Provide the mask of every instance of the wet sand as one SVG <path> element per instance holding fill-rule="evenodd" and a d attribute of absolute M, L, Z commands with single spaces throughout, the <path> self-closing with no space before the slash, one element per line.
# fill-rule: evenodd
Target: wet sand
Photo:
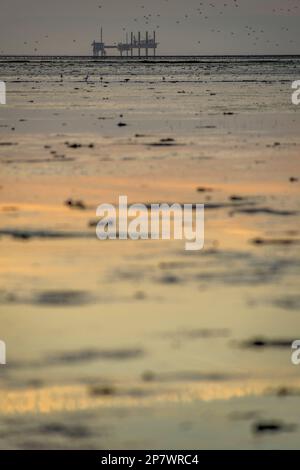
<path fill-rule="evenodd" d="M 297 448 L 299 440 L 299 413 L 300 385 L 299 368 L 291 363 L 291 342 L 299 337 L 300 210 L 299 109 L 291 104 L 291 82 L 300 77 L 300 58 L 236 59 L 220 58 L 151 63 L 99 62 L 64 59 L 49 60 L 0 60 L 1 76 L 8 84 L 8 105 L 0 109 L 0 218 L 1 337 L 7 344 L 7 365 L 0 368 L 0 448 L 59 448 L 202 448 Z M 185 252 L 184 241 L 98 241 L 95 234 L 96 207 L 103 202 L 117 203 L 119 194 L 127 194 L 129 202 L 205 203 L 205 250 L 198 252 Z"/>

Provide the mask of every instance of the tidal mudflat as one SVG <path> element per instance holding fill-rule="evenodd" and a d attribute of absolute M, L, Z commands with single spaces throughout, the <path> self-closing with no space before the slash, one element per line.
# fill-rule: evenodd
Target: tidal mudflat
<path fill-rule="evenodd" d="M 155 61 L 95 60 L 76 58 L 9 58 L 0 58 L 1 79 L 7 82 L 7 105 L 0 108 L 0 281 L 1 338 L 7 345 L 7 365 L 0 368 L 0 447 L 21 449 L 182 448 L 296 448 L 300 442 L 300 368 L 291 363 L 291 341 L 299 339 L 300 211 L 300 108 L 291 104 L 291 83 L 300 77 L 300 57 L 159 58 Z M 98 241 L 95 232 L 97 206 L 105 202 L 115 204 L 123 193 L 132 202 L 205 203 L 205 247 L 199 252 L 185 252 L 183 241 L 133 240 Z"/>

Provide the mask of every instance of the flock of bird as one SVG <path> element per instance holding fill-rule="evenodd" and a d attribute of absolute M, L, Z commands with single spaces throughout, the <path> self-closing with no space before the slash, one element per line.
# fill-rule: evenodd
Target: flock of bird
<path fill-rule="evenodd" d="M 224 38 L 224 34 L 230 37 L 235 38 L 245 37 L 250 45 L 254 46 L 261 45 L 270 45 L 278 48 L 280 45 L 280 39 L 284 37 L 285 44 L 289 43 L 292 44 L 296 41 L 288 36 L 291 30 L 286 26 L 281 26 L 275 41 L 274 39 L 274 31 L 269 35 L 269 31 L 265 28 L 254 25 L 247 24 L 241 25 L 241 14 L 237 19 L 237 30 L 228 30 L 218 18 L 232 17 L 234 14 L 233 9 L 237 9 L 251 3 L 249 0 L 224 0 L 214 2 L 208 1 L 200 1 L 197 6 L 177 16 L 172 0 L 161 0 L 161 4 L 160 13 L 147 11 L 151 9 L 151 5 L 140 4 L 135 11 L 141 11 L 140 15 L 136 15 L 131 21 L 131 24 L 123 28 L 123 32 L 134 29 L 133 26 L 142 30 L 149 28 L 151 30 L 158 30 L 164 25 L 177 27 L 180 35 L 180 27 L 185 26 L 190 21 L 195 21 L 195 17 L 199 19 L 199 31 L 205 31 L 206 34 L 223 35 L 222 41 Z M 270 6 L 270 2 L 266 2 L 267 9 L 268 14 L 281 15 L 285 18 L 284 25 L 289 17 L 300 12 L 300 0 L 297 5 L 297 0 L 284 0 L 280 3 L 284 6 L 273 8 Z M 42 54 L 44 48 L 51 39 L 49 33 L 39 39 L 34 41 L 23 41 L 23 49 L 28 49 L 27 53 Z M 106 5 L 104 3 L 99 5 L 94 6 L 102 11 L 99 17 L 99 24 L 105 15 Z M 203 41 L 199 37 L 194 40 L 199 46 Z M 77 43 L 77 39 L 73 38 L 69 42 Z M 2 54 L 6 53 L 1 49 Z M 273 2 L 277 4 L 280 2 Z"/>

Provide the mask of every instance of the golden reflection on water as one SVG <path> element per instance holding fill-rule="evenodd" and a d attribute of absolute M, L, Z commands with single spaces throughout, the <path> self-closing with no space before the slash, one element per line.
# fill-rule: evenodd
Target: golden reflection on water
<path fill-rule="evenodd" d="M 31 388 L 19 390 L 8 390 L 0 392 L 0 415 L 22 415 L 30 413 L 39 414 L 47 414 L 55 412 L 68 412 L 100 408 L 129 407 L 144 407 L 155 406 L 160 404 L 183 403 L 198 401 L 228 400 L 234 398 L 263 395 L 274 386 L 273 382 L 265 380 L 250 380 L 242 382 L 233 382 L 225 383 L 203 382 L 201 384 L 189 383 L 182 385 L 176 385 L 173 390 L 167 390 L 155 385 L 139 386 L 132 395 L 124 390 L 121 394 L 94 396 L 88 392 L 88 388 L 82 385 L 56 386 L 45 387 L 37 389 Z M 300 380 L 295 380 L 293 386 L 300 387 Z"/>

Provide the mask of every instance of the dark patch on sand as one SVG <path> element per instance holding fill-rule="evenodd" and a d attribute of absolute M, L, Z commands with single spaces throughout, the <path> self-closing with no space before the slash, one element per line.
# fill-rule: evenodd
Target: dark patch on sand
<path fill-rule="evenodd" d="M 0 236 L 10 236 L 10 237 L 22 240 L 29 240 L 34 238 L 51 239 L 58 239 L 79 238 L 95 238 L 95 234 L 91 234 L 90 232 L 80 232 L 45 230 L 13 229 L 0 229 Z"/>
<path fill-rule="evenodd" d="M 4 164 L 25 163 L 33 164 L 38 163 L 48 163 L 67 162 L 74 161 L 75 159 L 71 157 L 66 157 L 63 155 L 54 155 L 54 158 L 49 158 L 21 159 L 16 159 L 16 158 L 3 160 L 0 162 Z"/>
<path fill-rule="evenodd" d="M 181 279 L 178 277 L 174 275 L 170 274 L 163 275 L 165 276 L 160 277 L 158 281 L 163 284 L 177 284 L 181 282 Z"/>
<path fill-rule="evenodd" d="M 155 142 L 151 142 L 147 144 L 148 146 L 155 147 L 166 147 L 182 145 L 182 144 L 177 144 L 173 138 L 163 138 L 159 140 L 161 141 Z"/>
<path fill-rule="evenodd" d="M 256 337 L 258 338 L 255 338 L 243 341 L 240 343 L 240 347 L 254 349 L 260 350 L 258 349 L 273 348 L 279 349 L 282 348 L 291 348 L 291 344 L 293 343 L 294 339 L 285 338 L 269 339 L 261 337 Z"/>
<path fill-rule="evenodd" d="M 67 364 L 71 365 L 83 362 L 86 362 L 96 360 L 107 360 L 118 361 L 134 359 L 138 359 L 144 356 L 145 351 L 139 348 L 122 348 L 120 349 L 88 349 L 76 351 L 72 351 L 59 353 L 53 355 L 48 358 L 49 363 L 54 364 Z"/>
<path fill-rule="evenodd" d="M 212 189 L 213 188 L 200 186 L 196 188 L 196 191 L 199 192 L 203 193 L 206 192 L 211 192 L 214 190 Z"/>
<path fill-rule="evenodd" d="M 18 142 L 0 142 L 0 146 L 13 146 L 18 145 Z"/>
<path fill-rule="evenodd" d="M 72 208 L 83 210 L 85 210 L 87 208 L 85 203 L 81 200 L 79 200 L 67 199 L 64 204 L 69 207 Z"/>
<path fill-rule="evenodd" d="M 258 238 L 251 239 L 250 242 L 255 245 L 269 245 L 286 246 L 295 245 L 300 243 L 300 239 L 286 238 L 277 239 L 275 238 L 264 238 L 256 237 Z"/>
<path fill-rule="evenodd" d="M 34 299 L 33 303 L 46 306 L 80 306 L 85 305 L 92 302 L 94 299 L 92 295 L 85 291 L 65 290 L 54 290 L 52 291 L 45 291 L 37 294 Z"/>
<path fill-rule="evenodd" d="M 265 392 L 268 394 L 275 395 L 279 397 L 292 397 L 296 396 L 299 397 L 300 395 L 300 388 L 295 387 L 283 386 L 276 389 L 269 389 Z"/>
<path fill-rule="evenodd" d="M 44 425 L 39 428 L 39 432 L 44 435 L 59 435 L 70 438 L 75 439 L 79 439 L 86 438 L 90 437 L 91 433 L 86 426 L 78 425 L 67 425 L 60 423 L 52 422 L 54 423 L 49 423 Z"/>
<path fill-rule="evenodd" d="M 233 208 L 247 206 L 256 204 L 254 203 L 256 202 L 240 201 L 235 202 L 233 201 L 229 203 L 220 203 L 216 202 L 210 203 L 205 203 L 205 210 L 213 210 L 220 209 Z M 183 209 L 185 205 L 191 205 L 193 209 L 194 210 L 195 210 L 197 205 L 202 204 L 203 204 L 203 201 L 193 202 L 183 202 L 181 203 L 167 202 L 162 202 L 143 203 L 146 207 L 146 208 L 150 210 L 151 209 L 151 205 L 157 204 L 161 205 L 162 204 L 169 204 L 167 205 L 171 206 L 174 204 L 178 205 Z"/>
<path fill-rule="evenodd" d="M 5 291 L 0 291 L 0 304 L 29 304 L 33 305 L 65 307 L 71 306 L 73 307 L 85 305 L 95 302 L 97 298 L 89 292 L 72 290 L 50 290 L 35 293 L 32 295 L 23 295 L 20 293 Z"/>
<path fill-rule="evenodd" d="M 288 296 L 281 297 L 279 298 L 271 299 L 272 306 L 273 305 L 277 307 L 280 308 L 287 310 L 300 311 L 300 296 L 298 295 L 290 295 Z"/>
<path fill-rule="evenodd" d="M 145 381 L 170 382 L 183 381 L 207 381 L 220 382 L 234 380 L 242 376 L 228 373 L 210 372 L 186 371 L 176 371 L 172 372 L 156 373 L 153 371 L 145 371 L 142 375 L 142 380 Z"/>
<path fill-rule="evenodd" d="M 48 355 L 40 359 L 24 360 L 11 360 L 9 366 L 11 370 L 34 369 L 42 369 L 46 367 L 67 366 L 75 366 L 75 365 L 89 362 L 105 360 L 112 361 L 122 361 L 138 359 L 142 358 L 146 354 L 144 350 L 140 348 L 120 348 L 118 349 L 84 349 L 71 351 L 57 352 Z"/>
<path fill-rule="evenodd" d="M 249 208 L 245 207 L 247 208 L 238 208 L 233 211 L 231 211 L 230 215 L 233 215 L 237 213 L 243 214 L 254 215 L 262 214 L 266 215 L 285 216 L 293 216 L 298 214 L 298 211 L 279 210 L 273 209 L 266 207 L 253 207 Z"/>
<path fill-rule="evenodd" d="M 279 421 L 271 420 L 273 421 L 259 421 L 253 424 L 252 429 L 253 433 L 256 434 L 276 433 L 285 432 L 292 432 L 296 430 L 297 426 L 293 424 L 287 424 L 283 422 Z"/>
<path fill-rule="evenodd" d="M 116 394 L 116 388 L 112 385 L 91 385 L 88 390 L 88 393 L 92 396 L 111 396 Z"/>

